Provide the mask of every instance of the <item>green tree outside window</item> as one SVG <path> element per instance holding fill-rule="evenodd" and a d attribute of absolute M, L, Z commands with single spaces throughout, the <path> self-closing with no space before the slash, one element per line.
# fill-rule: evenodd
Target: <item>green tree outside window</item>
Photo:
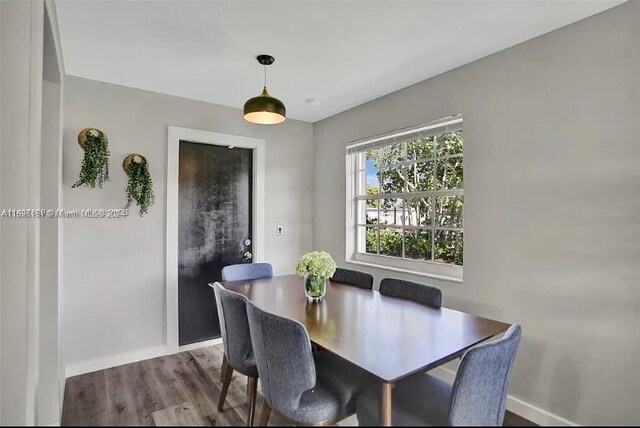
<path fill-rule="evenodd" d="M 463 131 L 459 130 L 426 137 L 421 137 L 366 151 L 366 162 L 375 165 L 377 184 L 367 183 L 366 195 L 380 198 L 386 194 L 400 196 L 381 199 L 366 199 L 367 225 L 379 224 L 379 227 L 368 227 L 366 231 L 366 252 L 384 255 L 459 265 L 463 265 L 463 208 L 464 204 L 463 189 Z M 418 192 L 435 192 L 425 196 Z"/>

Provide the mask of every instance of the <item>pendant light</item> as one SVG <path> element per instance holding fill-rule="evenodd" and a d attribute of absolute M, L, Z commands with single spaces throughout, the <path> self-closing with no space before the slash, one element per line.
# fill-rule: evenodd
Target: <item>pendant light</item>
<path fill-rule="evenodd" d="M 244 119 L 250 122 L 260 124 L 275 124 L 282 123 L 286 118 L 286 109 L 284 104 L 276 98 L 270 96 L 267 91 L 266 84 L 266 66 L 270 65 L 275 61 L 274 57 L 267 55 L 260 55 L 256 57 L 258 62 L 264 66 L 264 87 L 261 95 L 249 99 L 244 105 Z"/>

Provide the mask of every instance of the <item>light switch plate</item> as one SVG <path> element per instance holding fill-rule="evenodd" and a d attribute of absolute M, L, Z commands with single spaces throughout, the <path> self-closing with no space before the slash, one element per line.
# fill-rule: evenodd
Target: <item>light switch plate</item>
<path fill-rule="evenodd" d="M 283 234 L 283 227 L 282 225 L 278 225 L 277 228 L 277 236 L 282 236 Z"/>

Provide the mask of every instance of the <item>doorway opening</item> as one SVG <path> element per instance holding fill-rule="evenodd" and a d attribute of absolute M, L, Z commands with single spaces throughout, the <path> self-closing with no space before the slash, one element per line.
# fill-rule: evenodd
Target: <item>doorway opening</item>
<path fill-rule="evenodd" d="M 221 280 L 222 267 L 232 264 L 260 261 L 264 253 L 264 140 L 169 126 L 167 193 L 167 344 L 171 351 L 197 348 L 219 342 L 220 332 L 214 294 L 209 284 Z"/>

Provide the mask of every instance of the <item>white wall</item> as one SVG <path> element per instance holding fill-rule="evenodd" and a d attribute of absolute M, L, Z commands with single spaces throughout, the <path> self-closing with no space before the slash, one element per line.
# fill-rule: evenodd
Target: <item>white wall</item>
<path fill-rule="evenodd" d="M 640 48 L 640 2 L 631 2 L 314 124 L 316 171 L 316 212 L 321 212 L 314 223 L 314 248 L 329 250 L 338 260 L 345 260 L 345 176 L 344 147 L 347 142 L 460 113 L 464 113 L 465 143 L 465 225 L 464 284 L 455 284 L 340 263 L 374 273 L 377 281 L 387 276 L 402 277 L 438 286 L 444 291 L 444 305 L 491 318 L 523 324 L 524 335 L 513 377 L 510 394 L 526 402 L 577 424 L 640 423 L 640 371 L 637 364 L 640 351 Z"/>
<path fill-rule="evenodd" d="M 38 396 L 38 422 L 47 424 L 59 421 L 60 412 L 59 403 L 59 357 L 58 290 L 58 235 L 58 219 L 46 218 L 41 221 L 40 288 L 40 372 Z M 59 208 L 58 193 L 58 149 L 60 125 L 59 117 L 61 106 L 60 82 L 43 81 L 43 150 L 42 155 L 47 161 L 42 163 L 42 189 L 41 206 L 46 209 Z"/>
<path fill-rule="evenodd" d="M 60 348 L 60 299 L 61 271 L 60 267 L 61 255 L 59 250 L 61 221 L 56 218 L 46 218 L 41 221 L 40 248 L 40 273 L 39 378 L 36 405 L 36 421 L 37 425 L 56 424 L 60 422 L 61 410 L 62 386 L 60 380 L 64 380 L 64 373 L 61 369 Z M 62 82 L 64 73 L 57 29 L 57 20 L 54 2 L 47 2 L 45 6 L 43 71 L 42 106 L 42 130 L 41 207 L 47 209 L 59 208 L 61 201 L 62 157 Z"/>
<path fill-rule="evenodd" d="M 148 159 L 157 203 L 141 219 L 134 208 L 126 219 L 70 219 L 64 221 L 63 359 L 75 374 L 89 360 L 162 347 L 165 343 L 165 235 L 167 126 L 172 125 L 266 139 L 266 260 L 273 264 L 275 274 L 294 273 L 296 258 L 312 248 L 313 134 L 312 124 L 291 120 L 274 127 L 249 124 L 243 120 L 241 110 L 67 76 L 65 83 L 65 117 L 63 179 L 65 209 L 122 208 L 125 203 L 126 178 L 121 166 L 122 159 L 131 152 L 141 153 Z M 80 130 L 90 126 L 103 130 L 108 137 L 111 152 L 110 171 L 112 181 L 100 189 L 70 188 L 77 178 L 83 156 L 75 138 Z M 276 237 L 277 224 L 284 225 L 284 236 Z"/>
<path fill-rule="evenodd" d="M 44 6 L 42 1 L 24 2 L 3 0 L 0 4 L 0 112 L 0 209 L 39 207 L 40 199 L 40 150 Z M 39 268 L 39 220 L 3 217 L 0 221 L 1 233 L 0 258 L 1 309 L 0 332 L 0 425 L 31 424 L 35 422 L 36 387 L 38 382 Z"/>

